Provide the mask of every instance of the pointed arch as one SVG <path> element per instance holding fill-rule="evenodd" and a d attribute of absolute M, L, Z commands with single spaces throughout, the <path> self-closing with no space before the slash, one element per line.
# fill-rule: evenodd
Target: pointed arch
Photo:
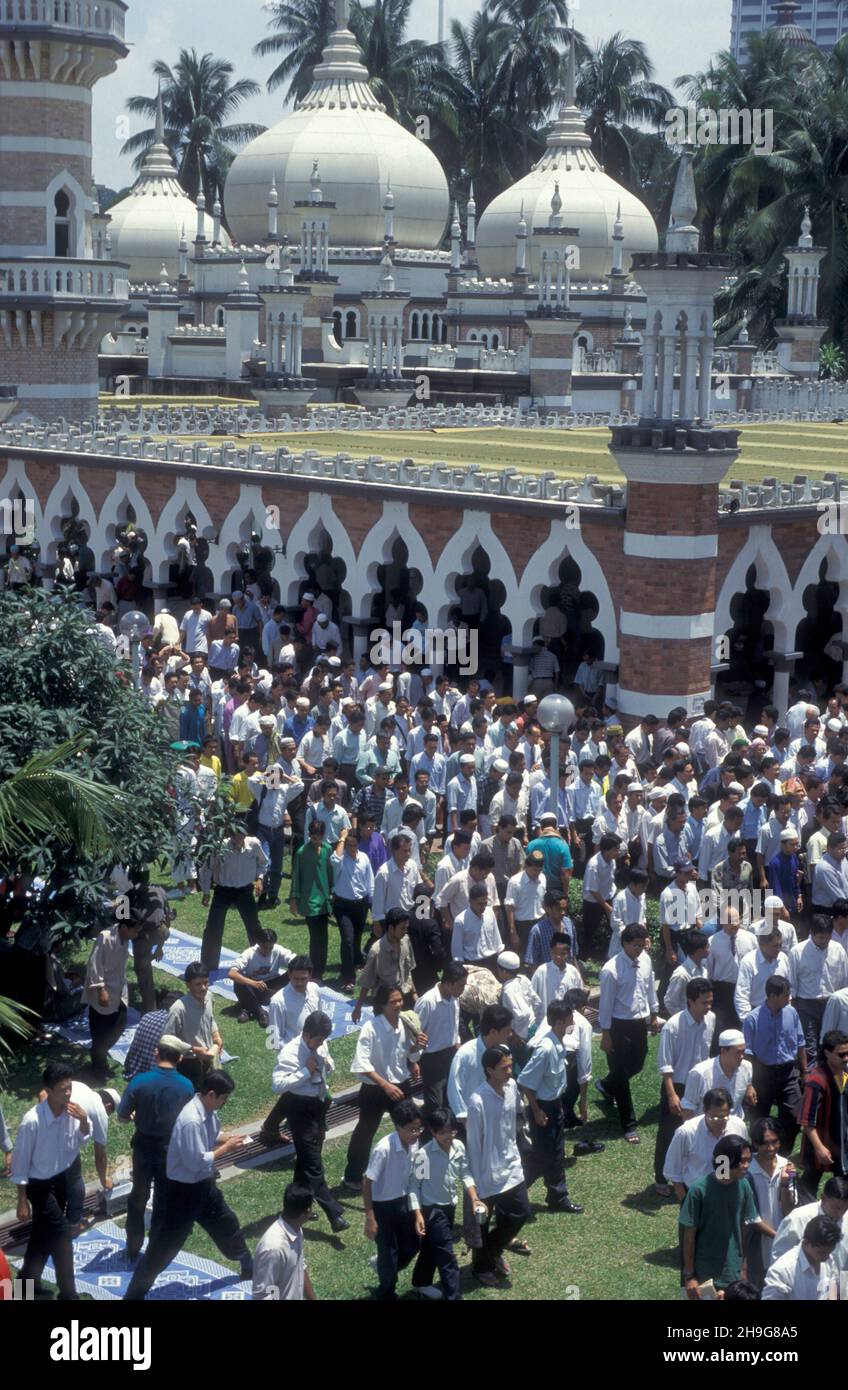
<path fill-rule="evenodd" d="M 219 529 L 216 545 L 211 548 L 209 566 L 213 575 L 216 592 L 228 592 L 230 575 L 237 567 L 237 553 L 249 549 L 250 534 L 255 530 L 264 537 L 266 509 L 260 485 L 254 484 L 241 487 L 238 499 L 225 518 Z"/>
<path fill-rule="evenodd" d="M 745 592 L 747 572 L 752 565 L 756 565 L 757 587 L 769 593 L 769 606 L 766 616 L 774 631 L 774 650 L 779 653 L 791 651 L 797 626 L 804 614 L 800 596 L 790 583 L 786 568 L 768 526 L 752 526 L 744 545 L 734 560 L 724 580 L 715 605 L 714 636 L 723 635 L 732 628 L 731 606 L 734 595 Z"/>
<path fill-rule="evenodd" d="M 152 535 L 148 547 L 148 555 L 151 560 L 154 584 L 167 584 L 169 580 L 169 567 L 175 560 L 177 539 L 184 525 L 186 514 L 190 512 L 195 518 L 199 535 L 205 536 L 213 546 L 210 555 L 210 569 L 215 564 L 216 554 L 214 544 L 217 528 L 204 504 L 199 497 L 195 483 L 192 479 L 180 478 L 174 492 L 163 509 L 155 533 L 155 547 Z M 153 565 L 153 553 L 158 561 Z"/>
<path fill-rule="evenodd" d="M 601 564 L 583 539 L 579 529 L 571 528 L 563 520 L 552 522 L 549 536 L 526 567 L 514 598 L 509 596 L 504 610 L 511 613 L 513 608 L 518 616 L 513 625 L 513 640 L 516 646 L 530 647 L 534 624 L 542 611 L 541 593 L 557 583 L 559 567 L 566 556 L 570 557 L 581 570 L 581 591 L 589 591 L 597 598 L 599 613 L 593 625 L 604 637 L 604 661 L 615 663 L 619 660 L 616 612 Z"/>
<path fill-rule="evenodd" d="M 99 568 L 108 567 L 110 554 L 116 543 L 116 533 L 127 519 L 127 506 L 132 506 L 137 524 L 147 534 L 148 544 L 144 555 L 151 566 L 151 573 L 157 573 L 154 567 L 159 558 L 153 520 L 148 505 L 136 487 L 134 475 L 129 473 L 119 474 L 115 485 L 101 507 L 97 539 L 97 543 L 91 542 Z"/>
<path fill-rule="evenodd" d="M 43 510 L 36 489 L 28 478 L 23 460 L 11 458 L 8 462 L 8 466 L 0 484 L 0 496 L 14 501 L 16 492 L 24 499 L 25 503 L 32 503 L 34 510 L 34 519 L 35 537 L 44 551 L 49 540 L 49 521 L 51 514 L 49 502 Z M 15 541 L 13 535 L 5 538 L 5 549 Z"/>
<path fill-rule="evenodd" d="M 809 553 L 798 576 L 793 594 L 799 614 L 799 622 L 805 617 L 804 594 L 807 587 L 819 584 L 819 572 L 822 562 L 826 562 L 828 581 L 839 586 L 839 593 L 835 608 L 842 618 L 842 638 L 848 637 L 848 626 L 844 617 L 848 611 L 848 540 L 841 534 L 826 534 L 821 536 Z M 791 635 L 794 641 L 795 632 L 794 628 Z"/>
<path fill-rule="evenodd" d="M 463 523 L 442 554 L 433 577 L 433 603 L 425 588 L 422 592 L 421 601 L 427 604 L 431 623 L 446 627 L 449 609 L 457 604 L 458 598 L 455 586 L 456 579 L 470 570 L 473 555 L 479 546 L 485 551 L 491 562 L 491 572 L 504 586 L 507 597 L 501 610 L 516 630 L 516 625 L 520 626 L 521 615 L 517 605 L 518 585 L 510 557 L 493 529 L 489 513 L 468 510 L 463 513 Z"/>
<path fill-rule="evenodd" d="M 344 586 L 348 593 L 358 565 L 357 558 L 343 523 L 334 511 L 330 497 L 311 491 L 307 505 L 290 532 L 287 542 L 286 578 L 280 578 L 282 601 L 286 606 L 295 607 L 298 601 L 298 589 L 306 574 L 305 559 L 316 548 L 322 528 L 331 538 L 333 556 L 344 563 L 346 570 Z"/>
<path fill-rule="evenodd" d="M 433 574 L 432 563 L 425 542 L 411 521 L 407 503 L 390 501 L 384 504 L 382 515 L 372 528 L 361 545 L 357 564 L 348 577 L 347 585 L 352 601 L 354 617 L 370 618 L 372 596 L 380 588 L 377 573 L 378 566 L 391 562 L 393 545 L 398 538 L 407 548 L 410 568 L 418 569 L 422 579 L 421 602 L 427 604 L 426 593 L 432 586 Z"/>

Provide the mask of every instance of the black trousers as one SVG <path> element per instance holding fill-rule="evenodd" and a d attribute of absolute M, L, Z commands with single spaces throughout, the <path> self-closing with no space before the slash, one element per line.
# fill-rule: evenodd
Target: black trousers
<path fill-rule="evenodd" d="M 425 1236 L 412 1275 L 412 1285 L 416 1288 L 432 1286 L 435 1272 L 438 1268 L 443 1296 L 448 1301 L 457 1301 L 460 1297 L 460 1283 L 459 1268 L 455 1252 L 453 1234 L 455 1206 L 435 1206 L 423 1207 L 425 1222 Z"/>
<path fill-rule="evenodd" d="M 570 1128 L 575 1127 L 577 1123 L 575 1108 L 580 1096 L 580 1087 L 575 1053 L 570 1053 L 566 1065 L 566 1084 L 562 1097 L 562 1102 L 565 1127 Z"/>
<path fill-rule="evenodd" d="M 719 1046 L 718 1041 L 720 1034 L 724 1031 L 732 1029 L 741 1031 L 741 1023 L 735 1008 L 734 1000 L 735 984 L 727 981 L 717 981 L 712 983 L 713 993 L 713 1011 L 715 1015 L 715 1025 L 711 1047 L 711 1056 L 718 1056 Z"/>
<path fill-rule="evenodd" d="M 127 1254 L 133 1256 L 139 1253 L 144 1243 L 145 1231 L 144 1217 L 146 1205 L 153 1188 L 153 1214 L 151 1224 L 151 1236 L 162 1219 L 166 1179 L 167 1141 L 154 1139 L 135 1132 L 132 1141 L 132 1189 L 127 1202 L 126 1233 Z"/>
<path fill-rule="evenodd" d="M 594 901 L 584 900 L 582 906 L 582 928 L 580 945 L 581 953 L 581 958 L 588 957 L 601 948 L 606 946 L 609 940 L 609 918 L 603 908 Z"/>
<path fill-rule="evenodd" d="M 526 1184 L 522 1183 L 506 1191 L 483 1199 L 489 1212 L 489 1219 L 484 1223 L 482 1231 L 483 1241 L 482 1246 L 473 1252 L 472 1267 L 475 1274 L 493 1272 L 504 1250 L 517 1235 L 532 1214 Z"/>
<path fill-rule="evenodd" d="M 250 945 L 257 943 L 261 929 L 254 893 L 253 884 L 240 888 L 232 888 L 219 885 L 215 887 L 202 939 L 201 950 L 201 963 L 211 971 L 219 967 L 224 926 L 228 912 L 232 907 L 237 910 L 245 926 Z"/>
<path fill-rule="evenodd" d="M 781 1154 L 788 1156 L 792 1152 L 799 1130 L 797 1116 L 802 1097 L 798 1068 L 794 1062 L 777 1065 L 767 1065 L 754 1056 L 752 1082 L 757 1095 L 757 1103 L 753 1108 L 752 1114 L 754 1118 L 769 1117 L 774 1106 L 777 1105 L 777 1118 L 781 1126 L 783 1136 L 780 1147 Z"/>
<path fill-rule="evenodd" d="M 310 915 L 305 917 L 309 935 L 309 955 L 312 962 L 314 979 L 322 980 L 327 964 L 328 942 L 328 931 L 329 913 Z"/>
<path fill-rule="evenodd" d="M 451 1064 L 457 1050 L 455 1046 L 433 1052 L 424 1051 L 420 1059 L 420 1067 L 423 1086 L 423 1103 L 425 1115 L 445 1105 L 447 1082 Z"/>
<path fill-rule="evenodd" d="M 613 1049 L 609 1057 L 609 1071 L 604 1083 L 606 1091 L 616 1104 L 624 1133 L 635 1129 L 636 1120 L 629 1081 L 641 1072 L 646 1058 L 648 1045 L 648 1030 L 646 1020 L 626 1020 L 612 1019 L 610 1031 Z"/>
<path fill-rule="evenodd" d="M 683 1122 L 683 1117 L 673 1115 L 670 1110 L 665 1085 L 661 1083 L 660 1100 L 660 1112 L 657 1130 L 654 1159 L 654 1174 L 656 1183 L 665 1183 L 664 1164 L 667 1152 L 675 1132 Z M 685 1090 L 685 1083 L 673 1082 L 676 1095 L 682 1097 Z"/>
<path fill-rule="evenodd" d="M 329 1102 L 306 1096 L 288 1095 L 286 1113 L 289 1129 L 295 1149 L 294 1181 L 308 1187 L 330 1221 L 343 1215 L 343 1207 L 330 1193 L 326 1181 L 322 1158 L 322 1149 L 326 1134 L 326 1118 Z"/>
<path fill-rule="evenodd" d="M 818 1055 L 819 1047 L 819 1037 L 827 1000 L 823 998 L 808 999 L 796 998 L 793 1002 L 799 1017 L 805 1038 L 808 1057 L 812 1059 Z"/>
<path fill-rule="evenodd" d="M 285 841 L 284 826 L 270 827 L 259 824 L 257 831 L 257 835 L 269 859 L 263 883 L 263 896 L 268 899 L 275 900 L 279 897 L 281 883 Z M 293 856 L 296 842 L 292 840 L 292 856 Z"/>
<path fill-rule="evenodd" d="M 237 982 L 233 982 L 234 992 L 243 1009 L 255 1019 L 259 1018 L 260 1010 L 267 1005 L 274 993 L 284 986 L 288 979 L 288 974 L 268 978 L 264 982 L 267 988 L 267 993 L 261 993 L 255 989 Z"/>
<path fill-rule="evenodd" d="M 102 1014 L 89 1007 L 89 1021 L 91 1036 L 91 1066 L 94 1073 L 99 1076 L 105 1076 L 108 1071 L 108 1052 L 123 1032 L 126 1026 L 127 1010 L 126 1005 L 122 1004 L 114 1013 Z"/>
<path fill-rule="evenodd" d="M 349 1141 L 344 1178 L 345 1182 L 360 1183 L 367 1167 L 373 1138 L 384 1116 L 396 1103 L 388 1099 L 383 1089 L 371 1082 L 360 1086 L 358 1098 L 359 1119 Z M 411 1091 L 411 1081 L 407 1079 L 398 1085 L 407 1099 Z"/>
<path fill-rule="evenodd" d="M 211 1237 L 226 1259 L 243 1260 L 249 1253 L 237 1216 L 229 1207 L 214 1179 L 188 1184 L 177 1182 L 166 1178 L 162 1224 L 151 1234 L 147 1249 L 134 1274 L 124 1297 L 128 1301 L 142 1301 L 158 1277 L 178 1255 L 196 1223 Z"/>
<path fill-rule="evenodd" d="M 143 1015 L 156 1009 L 156 996 L 153 972 L 153 955 L 155 947 L 151 938 L 145 935 L 137 938 L 132 942 L 133 960 L 137 984 L 139 991 L 141 1004 L 140 1011 Z"/>
<path fill-rule="evenodd" d="M 396 1299 L 396 1285 L 398 1272 L 405 1268 L 419 1252 L 420 1241 L 414 1227 L 414 1215 L 408 1208 L 408 1198 L 403 1197 L 387 1201 L 372 1203 L 377 1226 L 377 1262 L 378 1286 L 376 1297 L 381 1300 L 392 1301 Z"/>
<path fill-rule="evenodd" d="M 537 1100 L 537 1105 L 547 1118 L 547 1124 L 543 1126 L 536 1122 L 531 1107 L 528 1117 L 529 1134 L 531 1145 L 530 1152 L 523 1156 L 526 1185 L 528 1190 L 540 1176 L 545 1181 L 547 1206 L 554 1211 L 569 1196 L 565 1174 L 565 1130 L 562 1098 L 553 1101 Z"/>
<path fill-rule="evenodd" d="M 346 899 L 333 895 L 332 906 L 340 936 L 341 979 L 343 984 L 354 984 L 356 971 L 362 961 L 361 941 L 366 928 L 369 906 L 368 900 L 357 901 Z"/>
<path fill-rule="evenodd" d="M 77 1300 L 74 1273 L 72 1226 L 67 1214 L 74 1189 L 80 1180 L 80 1161 L 78 1156 L 69 1168 L 47 1180 L 31 1180 L 26 1187 L 26 1195 L 32 1210 L 31 1232 L 20 1274 L 21 1281 L 40 1280 L 47 1259 L 52 1256 L 61 1300 Z"/>

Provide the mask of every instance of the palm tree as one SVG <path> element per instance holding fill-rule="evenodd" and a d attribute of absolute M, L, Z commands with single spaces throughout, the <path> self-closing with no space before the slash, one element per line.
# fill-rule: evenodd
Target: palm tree
<path fill-rule="evenodd" d="M 499 79 L 506 83 L 509 105 L 521 138 L 521 175 L 528 172 L 532 162 L 530 155 L 532 133 L 544 120 L 554 101 L 559 83 L 563 47 L 567 38 L 568 5 L 565 0 L 489 0 L 488 8 L 493 18 L 507 26 L 508 36 L 499 67 Z"/>
<path fill-rule="evenodd" d="M 314 67 L 321 61 L 322 53 L 335 26 L 335 0 L 274 0 L 265 7 L 270 11 L 269 27 L 279 31 L 264 39 L 253 48 L 257 56 L 264 57 L 281 53 L 286 54 L 273 70 L 266 83 L 269 93 L 288 83 L 287 97 L 294 102 L 301 100 L 310 89 Z"/>
<path fill-rule="evenodd" d="M 200 56 L 193 50 L 182 50 L 175 68 L 158 59 L 153 65 L 153 73 L 161 81 L 165 126 L 165 140 L 177 163 L 179 180 L 189 197 L 196 199 L 201 188 L 210 209 L 218 189 L 222 188 L 237 147 L 263 133 L 265 127 L 248 123 L 228 124 L 240 105 L 260 92 L 259 84 L 250 79 L 231 80 L 234 70 L 232 63 L 208 53 Z M 135 135 L 126 142 L 122 152 L 135 155 L 134 167 L 139 168 L 155 137 L 154 129 L 150 128 Z M 155 120 L 156 98 L 133 96 L 126 103 L 129 112 Z"/>
<path fill-rule="evenodd" d="M 360 45 L 372 88 L 390 116 L 410 127 L 414 127 L 416 115 L 421 114 L 423 89 L 438 78 L 444 67 L 443 46 L 406 38 L 413 0 L 375 0 L 371 6 L 356 4 L 351 7 L 350 26 Z"/>
<path fill-rule="evenodd" d="M 4 1034 L 23 1039 L 29 1038 L 35 1030 L 29 1019 L 37 1020 L 37 1015 L 27 1007 L 11 999 L 0 995 L 0 1076 L 5 1075 L 8 1069 L 7 1057 L 12 1056 L 12 1048 Z"/>
<path fill-rule="evenodd" d="M 95 859 L 108 854 L 112 843 L 110 817 L 117 812 L 121 797 L 118 789 L 96 783 L 68 769 L 57 766 L 80 753 L 86 741 L 84 737 L 67 741 L 47 752 L 37 754 L 0 782 L 0 864 L 8 867 L 17 855 L 42 838 L 53 837 L 65 845 L 73 845 L 79 855 Z"/>
<path fill-rule="evenodd" d="M 509 41 L 509 28 L 484 9 L 473 16 L 467 27 L 453 20 L 447 45 L 452 61 L 426 85 L 423 109 L 433 121 L 433 144 L 458 194 L 466 193 L 469 181 L 473 181 L 478 207 L 482 207 L 517 178 L 521 166 L 522 144 L 518 128 L 508 107 L 508 89 L 504 60 Z"/>
<path fill-rule="evenodd" d="M 644 44 L 639 41 L 625 38 L 619 30 L 596 47 L 587 50 L 580 64 L 577 83 L 577 103 L 586 114 L 586 127 L 592 141 L 592 150 L 599 162 L 612 177 L 639 192 L 639 181 L 636 173 L 632 137 L 628 127 L 635 123 L 647 124 L 658 129 L 664 121 L 666 113 L 674 104 L 671 92 L 653 81 L 653 67 Z"/>

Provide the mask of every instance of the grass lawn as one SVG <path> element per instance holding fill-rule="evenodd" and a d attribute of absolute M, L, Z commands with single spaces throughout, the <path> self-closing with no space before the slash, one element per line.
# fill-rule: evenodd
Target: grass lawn
<path fill-rule="evenodd" d="M 453 465 L 476 464 L 487 471 L 500 466 L 535 473 L 550 471 L 578 482 L 585 474 L 596 474 L 599 480 L 620 483 L 624 480 L 608 450 L 609 430 L 605 427 L 555 431 L 491 427 L 475 429 L 442 429 L 430 431 L 321 431 L 249 436 L 251 441 L 271 451 L 283 445 L 294 452 L 310 450 L 323 455 L 342 453 L 354 458 L 380 457 L 387 461 L 410 459 L 416 464 L 431 465 L 438 462 Z M 728 475 L 753 483 L 769 475 L 788 482 L 801 473 L 817 479 L 827 472 L 838 472 L 844 467 L 848 427 L 823 422 L 747 425 L 741 435 L 741 454 Z M 248 438 L 231 436 L 231 441 L 244 446 Z M 227 440 L 222 437 L 209 441 L 216 447 Z M 194 438 L 185 437 L 183 443 L 195 442 Z"/>
<path fill-rule="evenodd" d="M 653 1039 L 646 1068 L 634 1085 L 637 1113 L 642 1121 L 642 1144 L 625 1145 L 614 1116 L 591 1091 L 589 1128 L 570 1133 L 569 1143 L 582 1134 L 608 1144 L 605 1153 L 569 1162 L 569 1182 L 573 1197 L 587 1209 L 582 1216 L 551 1215 L 543 1208 L 543 1188 L 537 1184 L 532 1193 L 538 1217 L 526 1233 L 533 1251 L 532 1257 L 512 1256 L 512 1287 L 488 1292 L 464 1277 L 464 1290 L 471 1299 L 514 1299 L 575 1298 L 568 1286 L 578 1286 L 581 1299 L 667 1300 L 676 1294 L 676 1207 L 654 1195 L 652 1160 L 659 1085 L 655 1067 L 656 1043 Z M 310 1269 L 321 1299 L 362 1299 L 374 1285 L 367 1261 L 374 1248 L 364 1237 L 361 1199 L 341 1191 L 352 1229 L 340 1238 L 332 1237 L 324 1217 L 306 1228 Z M 238 1085 L 223 1114 L 226 1128 L 263 1117 L 270 1107 L 271 1054 L 257 1025 L 236 1023 L 236 1008 L 213 995 L 215 1012 L 227 1049 L 239 1059 L 229 1066 Z M 252 1246 L 275 1216 L 293 1164 L 280 1161 L 226 1182 L 226 1197 L 240 1217 Z M 12 1128 L 31 1104 L 45 1060 L 65 1057 L 82 1071 L 87 1055 L 62 1043 L 26 1047 L 6 1082 L 2 1105 Z M 292 949 L 306 949 L 306 927 L 283 910 L 262 915 Z M 199 937 L 206 914 L 197 896 L 177 904 L 176 926 Z M 337 1066 L 333 1089 L 341 1089 L 353 1082 L 348 1070 L 356 1039 L 351 1037 L 330 1044 Z M 326 1146 L 325 1157 L 331 1187 L 341 1179 L 347 1140 L 342 1138 Z M 110 1160 L 128 1153 L 131 1127 L 113 1123 L 110 1132 Z M 225 945 L 242 948 L 245 932 L 237 914 L 230 914 L 225 931 Z M 187 1247 L 196 1253 L 222 1259 L 199 1227 Z M 328 983 L 338 963 L 337 935 L 331 926 Z M 13 1192 L 9 1184 L 0 1183 L 0 1210 L 13 1206 Z M 596 1075 L 605 1075 L 605 1059 L 596 1044 Z M 174 978 L 158 972 L 157 982 L 175 988 Z M 113 1078 L 120 1090 L 124 1083 L 119 1068 L 113 1064 Z M 87 954 L 84 946 L 70 957 L 81 964 Z M 409 1271 L 399 1283 L 402 1294 L 409 1286 Z M 468 1258 L 460 1246 L 460 1264 L 467 1268 Z M 131 1003 L 134 995 L 134 977 L 130 969 Z M 573 908 L 580 888 L 573 886 Z M 87 1176 L 94 1176 L 89 1158 Z"/>

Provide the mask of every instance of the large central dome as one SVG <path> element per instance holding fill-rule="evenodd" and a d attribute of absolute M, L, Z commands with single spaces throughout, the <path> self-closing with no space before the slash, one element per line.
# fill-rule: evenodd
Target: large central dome
<path fill-rule="evenodd" d="M 332 245 L 373 246 L 382 244 L 384 232 L 383 198 L 389 181 L 395 198 L 394 237 L 400 247 L 435 249 L 442 243 L 449 207 L 448 183 L 438 161 L 427 145 L 388 116 L 371 89 L 356 38 L 345 26 L 333 31 L 321 64 L 315 68 L 312 88 L 291 114 L 246 146 L 233 162 L 225 186 L 226 217 L 235 239 L 251 245 L 267 238 L 269 189 L 274 178 L 280 193 L 279 229 L 296 242 L 300 237 L 302 214 L 293 206 L 296 200 L 309 201 L 313 163 L 317 160 L 323 199 L 337 204 L 329 225 Z"/>
<path fill-rule="evenodd" d="M 605 280 L 612 267 L 612 234 L 619 204 L 624 231 L 625 271 L 628 267 L 627 254 L 658 249 L 657 228 L 647 207 L 605 173 L 593 155 L 584 121 L 574 99 L 574 68 L 570 58 L 568 86 L 560 113 L 549 135 L 546 151 L 528 174 L 493 200 L 483 212 L 477 229 L 476 248 L 482 275 L 496 278 L 513 276 L 516 267 L 516 229 L 523 212 L 528 229 L 527 268 L 532 277 L 539 273 L 542 239 L 533 237 L 533 228 L 547 227 L 556 183 L 561 197 L 563 226 L 578 228 L 579 267 L 572 272 L 573 282 Z"/>

